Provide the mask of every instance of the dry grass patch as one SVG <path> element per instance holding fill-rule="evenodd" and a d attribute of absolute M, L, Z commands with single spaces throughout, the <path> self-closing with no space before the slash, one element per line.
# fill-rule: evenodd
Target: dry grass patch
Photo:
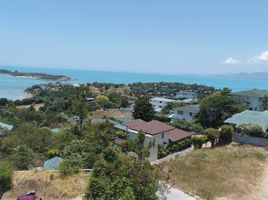
<path fill-rule="evenodd" d="M 108 110 L 98 110 L 90 112 L 89 117 L 87 118 L 92 119 L 102 118 L 104 116 L 111 117 L 126 116 L 130 116 L 133 114 L 129 111 L 125 111 L 115 110 L 106 111 Z"/>
<path fill-rule="evenodd" d="M 245 195 L 253 191 L 263 172 L 263 163 L 265 162 L 266 158 L 264 154 L 265 150 L 264 149 L 250 146 L 228 146 L 224 147 L 220 147 L 212 149 L 202 149 L 194 151 L 193 153 L 185 157 L 176 159 L 172 161 L 163 164 L 159 167 L 162 174 L 162 179 L 172 185 L 175 185 L 192 194 L 195 194 L 205 199 L 214 199 L 217 197 L 233 197 L 230 199 L 243 199 L 243 194 Z"/>
<path fill-rule="evenodd" d="M 40 172 L 17 172 L 14 174 L 13 183 L 14 185 L 12 189 L 4 195 L 3 200 L 10 200 L 16 199 L 17 196 L 24 194 L 30 191 L 36 191 L 38 198 L 47 199 L 52 199 L 54 200 L 59 199 L 66 200 L 74 198 L 84 193 L 86 185 L 87 185 L 89 173 L 81 173 L 62 178 L 58 172 L 42 171 Z"/>

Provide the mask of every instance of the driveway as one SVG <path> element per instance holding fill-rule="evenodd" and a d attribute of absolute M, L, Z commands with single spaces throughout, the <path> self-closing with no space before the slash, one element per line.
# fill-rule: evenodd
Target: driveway
<path fill-rule="evenodd" d="M 164 194 L 166 198 L 167 199 L 161 198 L 161 197 L 158 191 L 157 195 L 160 197 L 160 200 L 186 200 L 195 200 L 197 199 L 187 194 L 180 190 L 169 186 L 168 189 L 168 191 L 164 192 Z"/>

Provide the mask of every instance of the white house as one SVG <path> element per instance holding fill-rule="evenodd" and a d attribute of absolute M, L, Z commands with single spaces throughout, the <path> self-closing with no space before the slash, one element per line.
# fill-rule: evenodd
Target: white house
<path fill-rule="evenodd" d="M 179 107 L 175 109 L 175 113 L 171 114 L 169 117 L 172 121 L 183 120 L 189 121 L 193 121 L 198 113 L 200 109 L 200 106 L 198 105 L 188 105 L 180 107 Z"/>
<path fill-rule="evenodd" d="M 151 99 L 151 103 L 153 106 L 156 112 L 160 112 L 168 103 L 177 102 L 175 101 L 177 100 L 170 99 L 159 97 L 155 97 Z M 176 101 L 178 102 L 180 102 L 180 101 Z"/>
<path fill-rule="evenodd" d="M 118 123 L 115 127 L 125 131 L 128 133 L 129 138 L 131 141 L 135 141 L 138 135 L 138 132 L 142 130 L 145 135 L 144 148 L 147 148 L 149 144 L 152 144 L 152 146 L 149 150 L 149 156 L 148 160 L 153 161 L 157 159 L 158 153 L 158 145 L 162 145 L 166 148 L 172 141 L 173 143 L 191 136 L 191 133 L 186 132 L 178 129 L 165 123 L 155 120 L 154 120 L 147 122 L 146 122 L 142 120 L 138 119 L 136 120 L 132 120 L 123 125 L 119 124 Z"/>
<path fill-rule="evenodd" d="M 176 94 L 176 98 L 181 98 L 190 99 L 194 100 L 198 98 L 198 94 L 195 92 L 186 90 L 182 90 L 180 91 Z"/>
<path fill-rule="evenodd" d="M 244 91 L 243 91 L 232 93 L 232 99 L 236 102 L 240 104 L 244 104 L 248 106 L 250 110 L 257 111 L 262 111 L 262 105 L 264 96 L 268 95 L 268 91 L 255 89 L 250 90 Z"/>

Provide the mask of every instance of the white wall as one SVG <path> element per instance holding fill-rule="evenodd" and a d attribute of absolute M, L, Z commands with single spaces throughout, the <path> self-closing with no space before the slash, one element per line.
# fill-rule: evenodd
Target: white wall
<path fill-rule="evenodd" d="M 169 142 L 169 135 L 166 131 L 164 134 L 163 132 L 163 139 L 162 137 L 162 133 L 160 134 L 155 135 L 153 136 L 145 134 L 144 148 L 147 148 L 150 143 L 154 144 L 149 150 L 150 155 L 149 156 L 148 160 L 151 161 L 153 161 L 157 159 L 158 151 L 158 145 L 164 145 L 166 148 Z M 128 135 L 130 140 L 134 142 L 137 137 L 138 133 L 135 131 L 129 130 L 128 128 Z"/>
<path fill-rule="evenodd" d="M 152 98 L 151 101 L 150 101 L 153 106 L 155 110 L 160 110 L 166 106 L 169 102 L 174 102 L 173 100 L 167 99 L 162 99 Z"/>
<path fill-rule="evenodd" d="M 180 120 L 193 121 L 196 115 L 197 114 L 192 113 L 192 116 L 191 116 L 189 111 L 183 111 L 183 114 L 182 114 L 177 111 L 176 111 L 174 116 L 175 117 L 171 119 L 174 120 Z"/>
<path fill-rule="evenodd" d="M 262 99 L 261 99 L 257 97 L 251 97 L 237 96 L 233 96 L 233 100 L 238 103 L 247 104 L 252 110 L 257 111 L 262 111 Z"/>

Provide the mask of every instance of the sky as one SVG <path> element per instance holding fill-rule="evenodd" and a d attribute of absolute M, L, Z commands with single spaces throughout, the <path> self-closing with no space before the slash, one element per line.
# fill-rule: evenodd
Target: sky
<path fill-rule="evenodd" d="M 48 0 L 44 1 L 28 0 L 0 0 L 0 66 L 17 66 L 47 67 L 98 70 L 175 74 L 212 74 L 268 71 L 268 0 L 224 0 L 220 1 L 210 0 L 98 0 Z"/>

